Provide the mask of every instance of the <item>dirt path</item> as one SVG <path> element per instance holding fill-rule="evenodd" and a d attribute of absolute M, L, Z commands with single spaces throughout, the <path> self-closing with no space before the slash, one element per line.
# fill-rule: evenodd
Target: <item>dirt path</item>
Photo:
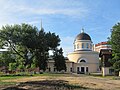
<path fill-rule="evenodd" d="M 73 79 L 71 79 L 73 78 L 69 79 L 70 83 L 73 83 L 84 86 L 85 87 L 87 87 L 95 89 L 111 90 L 120 90 L 120 80 L 112 80 L 108 78 L 107 79 L 103 78 L 101 78 L 90 76 L 84 76 L 86 77 L 82 76 L 84 77 L 77 77 Z"/>
<path fill-rule="evenodd" d="M 120 90 L 120 80 L 115 80 L 108 78 L 97 77 L 82 75 L 65 75 L 61 76 L 56 76 L 58 77 L 54 76 L 38 76 L 34 77 L 22 78 L 11 80 L 4 80 L 4 82 L 15 82 L 19 83 L 22 82 L 22 83 L 20 86 L 18 83 L 19 88 L 23 85 L 25 89 L 31 88 L 34 87 L 41 85 L 41 81 L 45 81 L 50 82 L 45 84 L 49 85 L 48 84 L 53 82 L 50 81 L 57 81 L 53 83 L 55 83 L 61 80 L 65 81 L 66 82 L 71 85 L 71 84 L 73 85 L 77 85 L 88 88 L 87 90 L 90 89 L 90 90 L 94 89 L 98 90 L 102 89 L 100 90 Z M 43 90 L 41 89 L 37 89 L 33 88 L 35 89 L 30 89 L 33 90 Z M 31 82 L 31 84 L 26 83 L 25 82 Z M 48 89 L 42 89 L 45 90 L 50 90 Z M 79 89 L 74 89 L 77 90 L 81 90 Z M 31 85 L 34 84 L 33 86 Z M 58 89 L 61 90 L 63 89 Z M 66 90 L 65 88 L 64 90 Z M 24 83 L 24 86 L 23 84 Z M 34 86 L 35 85 L 37 86 Z"/>

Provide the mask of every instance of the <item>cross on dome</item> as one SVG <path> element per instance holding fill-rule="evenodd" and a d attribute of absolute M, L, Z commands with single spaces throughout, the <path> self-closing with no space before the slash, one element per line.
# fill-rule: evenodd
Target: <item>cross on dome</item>
<path fill-rule="evenodd" d="M 82 33 L 84 33 L 84 29 L 82 27 L 81 32 Z"/>

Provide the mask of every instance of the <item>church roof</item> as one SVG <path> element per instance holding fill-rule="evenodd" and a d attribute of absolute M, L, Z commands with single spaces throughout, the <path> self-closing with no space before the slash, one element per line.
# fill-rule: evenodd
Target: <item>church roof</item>
<path fill-rule="evenodd" d="M 83 32 L 79 34 L 78 34 L 76 38 L 74 39 L 77 40 L 91 40 L 91 37 L 87 34 Z"/>

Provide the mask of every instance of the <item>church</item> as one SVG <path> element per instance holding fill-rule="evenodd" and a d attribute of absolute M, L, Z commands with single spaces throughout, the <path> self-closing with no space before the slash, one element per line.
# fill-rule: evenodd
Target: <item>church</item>
<path fill-rule="evenodd" d="M 93 50 L 95 49 L 92 47 L 94 47 L 90 36 L 86 33 L 85 33 L 83 29 L 82 29 L 81 33 L 77 35 L 75 39 L 73 45 L 74 43 L 74 50 L 73 52 L 68 54 L 66 62 L 66 66 L 67 68 L 66 72 L 69 73 L 78 73 L 78 74 L 82 73 L 84 74 L 97 72 L 99 69 L 99 53 Z M 48 65 L 48 71 L 50 72 L 54 72 L 56 71 L 54 65 L 54 60 L 49 60 Z"/>

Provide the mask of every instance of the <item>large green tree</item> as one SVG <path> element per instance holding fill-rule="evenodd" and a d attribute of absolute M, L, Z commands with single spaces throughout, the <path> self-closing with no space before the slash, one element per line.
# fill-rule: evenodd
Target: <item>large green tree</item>
<path fill-rule="evenodd" d="M 49 33 L 44 32 L 44 30 L 42 27 L 41 30 L 38 32 L 37 37 L 36 53 L 36 64 L 39 68 L 41 70 L 45 71 L 47 67 L 47 61 L 49 57 L 48 58 L 49 54 L 48 51 L 51 50 L 56 50 L 54 49 L 58 47 L 57 46 L 61 45 L 58 43 L 60 43 L 60 39 L 58 35 L 55 35 L 55 33 L 47 32 Z"/>
<path fill-rule="evenodd" d="M 23 62 L 21 63 L 25 65 L 24 66 L 30 65 L 32 62 L 32 58 L 34 57 L 35 43 L 37 31 L 38 31 L 37 28 L 27 24 L 22 24 L 20 25 L 16 24 L 14 25 L 9 25 L 3 26 L 1 30 L 0 31 L 0 39 L 1 43 L 0 45 L 3 46 L 6 44 L 8 44 L 9 50 L 10 51 L 13 53 L 14 53 L 15 57 L 20 59 L 17 60 L 23 60 L 18 62 Z M 30 53 L 31 53 L 31 56 L 27 55 Z"/>
<path fill-rule="evenodd" d="M 111 56 L 113 56 L 112 60 L 109 61 L 112 63 L 115 70 L 116 71 L 120 71 L 120 64 L 119 66 L 120 62 L 120 23 L 118 23 L 114 25 L 111 31 L 110 43 L 112 46 L 112 51 L 113 55 Z"/>
<path fill-rule="evenodd" d="M 45 71 L 47 66 L 47 55 L 46 57 L 47 49 L 47 42 L 46 44 L 47 40 L 45 37 L 46 33 L 45 33 L 43 28 L 38 32 L 37 36 L 36 45 L 36 53 L 35 51 L 36 56 L 35 54 L 36 60 L 36 64 L 38 68 L 39 66 L 39 69 Z"/>
<path fill-rule="evenodd" d="M 60 49 L 56 49 L 54 52 L 53 59 L 54 57 L 55 62 L 54 67 L 55 65 L 56 70 L 59 71 L 65 70 L 66 72 L 66 68 L 65 59 L 63 55 L 63 51 L 61 47 Z"/>
<path fill-rule="evenodd" d="M 49 57 L 49 50 L 53 50 L 54 51 L 60 44 L 60 40 L 59 36 L 54 33 L 48 32 L 47 34 L 42 27 L 41 30 L 39 30 L 34 26 L 27 24 L 22 24 L 20 25 L 16 24 L 14 25 L 9 25 L 3 26 L 1 30 L 0 31 L 0 47 L 6 46 L 10 47 L 7 49 L 14 55 L 15 59 L 16 66 L 17 66 L 22 69 L 26 67 L 29 68 L 35 66 L 40 68 L 38 69 L 45 71 L 47 67 L 47 61 Z M 12 65 L 14 64 L 10 64 L 10 66 Z"/>

